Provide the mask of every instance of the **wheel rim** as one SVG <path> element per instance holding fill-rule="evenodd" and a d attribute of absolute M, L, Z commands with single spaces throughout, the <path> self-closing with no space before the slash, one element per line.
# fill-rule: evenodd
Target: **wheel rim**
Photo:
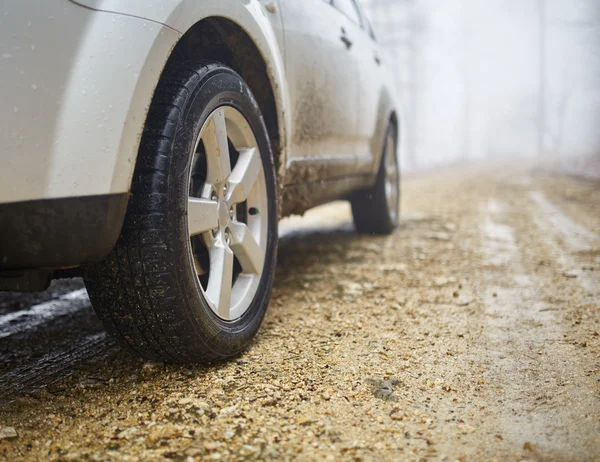
<path fill-rule="evenodd" d="M 393 222 L 397 221 L 399 205 L 399 186 L 398 182 L 399 176 L 399 172 L 394 135 L 390 133 L 387 137 L 385 151 L 385 192 L 388 209 Z"/>
<path fill-rule="evenodd" d="M 202 293 L 213 312 L 222 319 L 230 321 L 240 317 L 249 309 L 259 285 L 265 261 L 268 233 L 268 203 L 266 183 L 261 156 L 253 131 L 242 114 L 232 107 L 223 106 L 212 112 L 202 127 L 194 148 L 189 179 L 187 216 L 192 264 Z"/>

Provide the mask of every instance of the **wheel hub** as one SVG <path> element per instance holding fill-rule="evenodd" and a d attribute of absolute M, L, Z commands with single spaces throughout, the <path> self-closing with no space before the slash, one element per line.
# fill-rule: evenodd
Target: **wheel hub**
<path fill-rule="evenodd" d="M 204 298 L 215 314 L 226 320 L 235 320 L 245 313 L 250 306 L 260 283 L 266 252 L 268 233 L 268 213 L 250 214 L 248 210 L 268 210 L 269 205 L 261 156 L 254 134 L 243 115 L 233 107 L 220 107 L 211 113 L 202 128 L 196 144 L 190 169 L 188 209 L 188 226 L 191 244 L 191 258 Z M 238 207 L 247 211 L 238 216 Z"/>

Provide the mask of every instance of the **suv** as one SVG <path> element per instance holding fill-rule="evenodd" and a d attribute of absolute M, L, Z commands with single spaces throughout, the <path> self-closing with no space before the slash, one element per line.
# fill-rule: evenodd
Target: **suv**
<path fill-rule="evenodd" d="M 124 1 L 112 0 L 19 0 L 5 5 L 0 21 L 0 155 L 0 289 L 15 291 L 43 291 L 52 277 L 82 274 L 92 303 L 107 329 L 125 345 L 146 358 L 176 362 L 208 362 L 228 358 L 242 351 L 258 330 L 267 308 L 275 270 L 279 218 L 334 199 L 350 199 L 357 230 L 364 233 L 391 233 L 397 225 L 399 212 L 399 167 L 397 151 L 400 121 L 390 74 L 368 20 L 355 0 L 205 0 Z"/>

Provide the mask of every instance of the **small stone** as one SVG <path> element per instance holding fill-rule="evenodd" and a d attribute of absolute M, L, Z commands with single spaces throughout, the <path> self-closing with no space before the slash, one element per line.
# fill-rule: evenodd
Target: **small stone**
<path fill-rule="evenodd" d="M 476 427 L 467 424 L 463 424 L 461 428 L 463 434 L 471 434 L 475 432 L 476 431 Z"/>
<path fill-rule="evenodd" d="M 376 386 L 373 391 L 373 395 L 378 398 L 385 400 L 396 401 L 397 399 L 394 393 L 394 384 L 401 384 L 401 381 L 397 381 L 397 383 L 395 378 L 387 380 L 371 380 L 371 383 Z"/>
<path fill-rule="evenodd" d="M 445 241 L 449 241 L 450 239 L 450 235 L 446 232 L 430 232 L 426 234 L 426 237 L 432 240 Z"/>
<path fill-rule="evenodd" d="M 14 427 L 0 427 L 0 440 L 4 439 L 9 440 L 17 439 L 18 435 Z"/>
<path fill-rule="evenodd" d="M 526 451 L 531 452 L 535 452 L 536 450 L 536 448 L 534 444 L 528 441 L 526 441 L 523 446 L 523 449 Z"/>
<path fill-rule="evenodd" d="M 434 280 L 434 284 L 439 287 L 446 285 L 449 281 L 447 278 L 443 277 L 436 277 Z"/>
<path fill-rule="evenodd" d="M 152 444 L 156 444 L 163 440 L 169 440 L 181 437 L 183 433 L 178 428 L 172 425 L 168 425 L 164 427 L 160 427 L 152 429 L 148 435 L 147 439 L 148 443 Z"/>
<path fill-rule="evenodd" d="M 219 444 L 215 442 L 211 441 L 208 441 L 204 443 L 204 446 L 207 451 L 212 451 L 216 450 L 219 446 Z"/>
<path fill-rule="evenodd" d="M 186 448 L 185 455 L 186 455 L 190 457 L 202 456 L 201 455 L 205 452 L 200 448 L 195 447 L 191 447 L 187 449 Z"/>
<path fill-rule="evenodd" d="M 474 301 L 474 297 L 470 296 L 462 295 L 464 296 L 459 296 L 455 303 L 458 306 L 466 306 L 468 305 Z"/>
<path fill-rule="evenodd" d="M 575 278 L 577 277 L 577 273 L 574 271 L 567 271 L 563 273 L 563 276 L 569 278 Z"/>
<path fill-rule="evenodd" d="M 403 263 L 398 263 L 400 264 L 383 264 L 379 266 L 380 270 L 384 272 L 384 273 L 401 274 L 406 274 L 408 270 L 408 266 L 407 265 Z"/>
<path fill-rule="evenodd" d="M 90 377 L 86 378 L 85 378 L 79 382 L 78 387 L 81 388 L 100 388 L 106 386 L 107 382 L 101 379 Z"/>
<path fill-rule="evenodd" d="M 449 222 L 445 224 L 444 227 L 447 231 L 453 232 L 457 230 L 457 225 L 454 223 Z"/>
<path fill-rule="evenodd" d="M 226 407 L 222 409 L 221 408 L 220 415 L 227 416 L 233 416 L 237 414 L 237 408 L 234 404 L 233 406 Z"/>
<path fill-rule="evenodd" d="M 341 293 L 345 295 L 358 296 L 362 295 L 363 291 L 362 285 L 358 283 L 351 281 L 339 281 L 337 285 L 338 289 Z"/>
<path fill-rule="evenodd" d="M 151 361 L 147 361 L 142 367 L 142 371 L 145 375 L 149 375 L 156 372 L 157 371 L 165 365 L 163 363 Z"/>

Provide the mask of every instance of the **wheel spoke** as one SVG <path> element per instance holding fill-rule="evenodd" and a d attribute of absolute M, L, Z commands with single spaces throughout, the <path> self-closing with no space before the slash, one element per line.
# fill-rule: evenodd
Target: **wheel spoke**
<path fill-rule="evenodd" d="M 396 181 L 398 176 L 396 168 L 392 167 L 391 167 L 387 169 L 386 174 L 387 178 L 391 181 Z"/>
<path fill-rule="evenodd" d="M 213 114 L 204 130 L 202 138 L 207 156 L 207 183 L 215 185 L 220 185 L 230 176 L 231 170 L 227 132 L 226 125 L 223 108 L 216 110 Z"/>
<path fill-rule="evenodd" d="M 224 318 L 228 318 L 231 306 L 231 297 L 234 259 L 234 255 L 231 249 L 225 245 L 219 244 L 212 247 L 210 251 L 210 274 L 206 293 L 208 298 L 215 304 L 217 313 Z"/>
<path fill-rule="evenodd" d="M 188 227 L 190 236 L 198 235 L 218 227 L 218 203 L 212 200 L 190 197 L 188 200 Z"/>
<path fill-rule="evenodd" d="M 231 248 L 238 260 L 242 268 L 242 272 L 248 274 L 259 274 L 262 270 L 264 259 L 264 255 L 262 250 L 251 233 L 247 225 L 243 223 L 234 222 L 230 224 L 231 234 Z"/>
<path fill-rule="evenodd" d="M 257 149 L 253 148 L 241 151 L 236 165 L 231 174 L 229 180 L 230 188 L 230 192 L 227 198 L 229 206 L 240 203 L 246 200 L 262 168 L 260 154 Z"/>

